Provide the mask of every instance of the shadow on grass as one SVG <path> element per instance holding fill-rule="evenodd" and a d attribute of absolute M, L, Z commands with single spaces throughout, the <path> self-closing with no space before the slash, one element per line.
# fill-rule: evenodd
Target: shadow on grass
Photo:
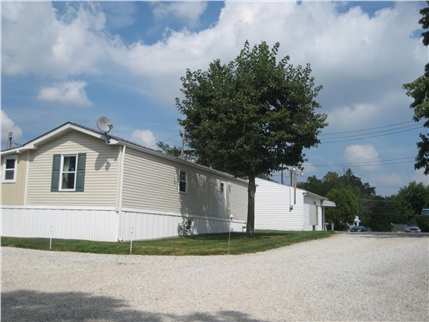
<path fill-rule="evenodd" d="M 113 322 L 126 321 L 151 321 L 156 322 L 169 321 L 195 322 L 199 321 L 222 322 L 230 322 L 237 321 L 250 322 L 263 321 L 257 320 L 245 313 L 236 311 L 221 311 L 214 313 L 197 312 L 183 315 L 134 310 L 129 307 L 124 300 L 114 298 L 105 296 L 94 296 L 88 293 L 74 292 L 49 293 L 26 290 L 17 290 L 19 291 L 3 292 L 1 298 L 2 301 L 1 310 L 2 321 L 24 322 L 29 321 L 33 322 L 74 321 L 83 322 L 88 321 L 109 321 Z"/>

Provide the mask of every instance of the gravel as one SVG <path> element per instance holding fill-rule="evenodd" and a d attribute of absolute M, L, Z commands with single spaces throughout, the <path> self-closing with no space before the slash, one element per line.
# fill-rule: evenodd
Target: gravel
<path fill-rule="evenodd" d="M 251 321 L 429 321 L 429 237 L 404 237 L 386 234 L 351 235 L 339 234 L 330 238 L 306 242 L 257 254 L 229 256 L 189 257 L 102 255 L 91 254 L 51 252 L 9 248 L 2 248 L 2 321 L 214 321 L 218 322 Z"/>

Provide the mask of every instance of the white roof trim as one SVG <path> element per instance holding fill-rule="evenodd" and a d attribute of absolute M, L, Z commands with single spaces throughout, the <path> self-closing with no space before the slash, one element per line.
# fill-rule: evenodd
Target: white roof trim
<path fill-rule="evenodd" d="M 336 203 L 332 201 L 325 199 L 327 200 L 323 200 L 322 202 L 322 206 L 325 207 L 336 207 Z"/>
<path fill-rule="evenodd" d="M 99 139 L 104 140 L 104 136 L 101 134 L 81 127 L 71 123 L 67 123 L 35 139 L 30 141 L 19 147 L 12 149 L 6 150 L 1 152 L 1 155 L 14 154 L 18 154 L 24 151 L 28 150 L 37 149 L 38 145 L 51 138 L 59 135 L 66 131 L 71 129 L 91 136 Z M 110 139 L 109 145 L 119 144 L 118 140 Z"/>
<path fill-rule="evenodd" d="M 336 206 L 335 202 L 331 201 L 325 197 L 311 192 L 309 191 L 304 191 L 304 195 L 313 198 L 320 200 L 321 200 L 323 208 L 324 207 L 336 207 Z"/>

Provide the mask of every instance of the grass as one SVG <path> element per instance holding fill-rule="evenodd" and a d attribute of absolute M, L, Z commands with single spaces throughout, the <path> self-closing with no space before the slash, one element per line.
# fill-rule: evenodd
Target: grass
<path fill-rule="evenodd" d="M 133 241 L 133 254 L 142 255 L 218 255 L 228 254 L 227 244 L 228 234 L 209 234 L 184 237 L 170 238 L 156 240 L 138 241 Z M 243 233 L 231 233 L 230 254 L 235 254 L 254 253 L 285 246 L 299 242 L 328 237 L 332 232 L 319 231 L 311 232 L 260 231 L 259 231 L 257 231 L 254 237 L 249 237 Z M 75 240 L 53 239 L 52 251 L 67 251 L 93 253 L 114 254 L 129 254 L 129 242 L 101 242 L 81 240 Z M 1 237 L 1 245 L 13 247 L 45 250 L 49 250 L 49 239 L 43 238 L 25 238 Z"/>

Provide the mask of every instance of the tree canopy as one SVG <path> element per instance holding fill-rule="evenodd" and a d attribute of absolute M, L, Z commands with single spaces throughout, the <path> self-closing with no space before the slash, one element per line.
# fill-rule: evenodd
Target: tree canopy
<path fill-rule="evenodd" d="M 161 141 L 160 140 L 157 144 L 158 148 L 160 148 L 162 152 L 172 156 L 178 157 L 181 155 L 182 151 L 179 147 L 173 146 Z"/>
<path fill-rule="evenodd" d="M 373 187 L 368 183 L 363 182 L 359 177 L 354 174 L 351 169 L 347 169 L 342 175 L 332 171 L 327 172 L 325 176 L 321 179 L 319 179 L 315 176 L 308 177 L 306 182 L 299 183 L 299 187 L 306 190 L 313 192 L 317 194 L 326 196 L 331 189 L 335 187 L 342 186 L 342 187 L 347 186 L 354 190 L 355 194 L 360 194 L 360 196 L 367 197 L 375 196 L 375 187 Z"/>
<path fill-rule="evenodd" d="M 423 208 L 429 208 L 429 186 L 426 186 L 421 183 L 411 182 L 406 186 L 400 189 L 396 197 L 401 208 L 401 211 L 408 214 L 409 218 L 421 214 Z"/>
<path fill-rule="evenodd" d="M 326 208 L 326 220 L 329 222 L 333 222 L 338 229 L 342 229 L 347 228 L 347 223 L 351 224 L 353 222 L 354 216 L 358 215 L 362 216 L 366 209 L 367 205 L 362 203 L 360 199 L 367 198 L 371 198 L 375 196 L 375 188 L 368 183 L 363 182 L 360 178 L 353 173 L 351 169 L 347 169 L 343 174 L 331 171 L 326 173 L 324 177 L 319 179 L 315 176 L 308 177 L 306 182 L 299 183 L 300 188 L 313 192 L 320 195 L 325 196 L 336 203 L 336 208 Z"/>
<path fill-rule="evenodd" d="M 425 70 L 424 74 L 412 82 L 404 85 L 407 95 L 413 98 L 413 101 L 410 107 L 414 110 L 414 121 L 424 121 L 424 127 L 429 128 L 429 62 L 425 66 Z M 418 169 L 424 169 L 425 175 L 429 174 L 429 133 L 420 133 L 420 140 L 417 144 L 418 149 L 418 153 L 416 157 L 415 168 Z M 429 2 L 427 2 L 428 6 L 420 10 L 422 17 L 419 21 L 423 28 L 422 39 L 424 46 L 429 46 Z"/>
<path fill-rule="evenodd" d="M 391 229 L 391 224 L 401 224 L 414 223 L 419 217 L 423 208 L 429 208 L 429 186 L 420 183 L 412 182 L 400 189 L 397 194 L 385 197 L 377 195 L 374 187 L 364 181 L 349 169 L 342 174 L 335 172 L 329 172 L 320 179 L 314 176 L 308 177 L 306 181 L 299 184 L 301 188 L 327 197 L 336 203 L 337 208 L 326 208 L 326 218 L 327 222 L 334 222 L 337 229 L 345 229 L 347 223 L 351 224 L 355 215 L 359 215 L 364 224 L 377 231 L 387 231 Z"/>
<path fill-rule="evenodd" d="M 329 222 L 334 222 L 335 226 L 341 229 L 347 228 L 347 223 L 352 223 L 356 215 L 359 215 L 359 206 L 360 208 L 359 196 L 355 192 L 350 186 L 339 186 L 331 189 L 326 196 L 331 200 L 335 201 L 336 207 L 326 209 L 326 220 Z"/>
<path fill-rule="evenodd" d="M 279 43 L 270 48 L 265 41 L 251 48 L 247 41 L 237 58 L 225 65 L 219 60 L 212 61 L 206 70 L 187 71 L 182 80 L 182 90 L 184 97 L 176 100 L 178 108 L 184 117 L 180 122 L 184 129 L 187 143 L 195 152 L 198 162 L 214 168 L 232 173 L 236 176 L 249 178 L 247 231 L 252 234 L 254 230 L 254 210 L 255 176 L 270 174 L 285 165 L 299 165 L 305 160 L 304 148 L 309 148 L 319 143 L 318 134 L 325 125 L 326 115 L 316 112 L 319 105 L 316 99 L 321 87 L 316 85 L 310 66 L 294 66 L 289 63 L 289 57 L 278 58 Z"/>

